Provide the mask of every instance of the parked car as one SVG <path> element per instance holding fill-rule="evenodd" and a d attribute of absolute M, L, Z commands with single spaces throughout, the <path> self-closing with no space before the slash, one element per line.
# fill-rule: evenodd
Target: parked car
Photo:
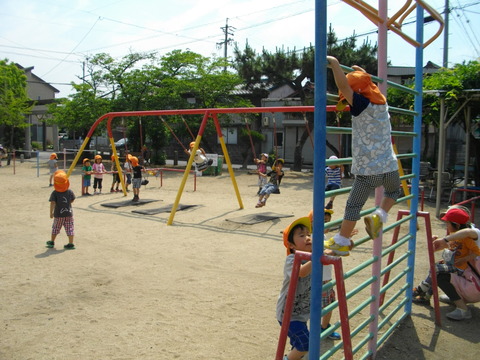
<path fill-rule="evenodd" d="M 117 149 L 117 151 L 119 147 L 120 148 L 125 147 L 125 145 L 128 145 L 128 140 L 127 138 L 123 138 L 115 142 L 115 146 Z"/>

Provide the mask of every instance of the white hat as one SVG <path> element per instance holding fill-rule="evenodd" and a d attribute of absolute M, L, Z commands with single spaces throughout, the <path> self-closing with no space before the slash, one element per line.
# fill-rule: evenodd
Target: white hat
<path fill-rule="evenodd" d="M 334 155 L 333 155 L 329 157 L 329 159 L 334 160 L 338 159 L 338 157 Z"/>

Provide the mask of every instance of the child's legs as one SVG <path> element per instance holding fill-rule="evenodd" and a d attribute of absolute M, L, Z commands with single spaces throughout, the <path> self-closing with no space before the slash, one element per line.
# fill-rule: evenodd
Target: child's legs
<path fill-rule="evenodd" d="M 450 273 L 454 273 L 455 269 L 452 265 L 448 265 L 443 263 L 436 263 L 435 266 L 436 275 Z M 419 286 L 424 292 L 428 294 L 432 294 L 432 288 L 431 290 L 432 282 L 431 273 L 429 272 L 426 278 L 419 285 Z"/>
<path fill-rule="evenodd" d="M 384 174 L 384 179 L 383 183 L 384 189 L 384 196 L 380 207 L 387 213 L 388 213 L 395 203 L 401 192 L 400 187 L 400 179 L 398 171 L 388 173 Z"/>
<path fill-rule="evenodd" d="M 69 240 L 69 243 L 73 243 L 74 237 L 74 221 L 72 216 L 68 217 L 66 217 L 65 216 L 63 225 L 64 227 Z"/>
<path fill-rule="evenodd" d="M 103 177 L 101 180 L 100 178 L 96 180 L 98 180 L 98 186 L 99 190 L 102 190 Z"/>
<path fill-rule="evenodd" d="M 65 218 L 59 218 L 55 217 L 53 221 L 52 228 L 51 237 L 51 241 L 55 241 L 55 240 L 61 229 L 63 225 L 64 220 L 63 219 Z"/>
<path fill-rule="evenodd" d="M 335 292 L 332 287 L 332 289 L 322 293 L 322 309 L 334 302 L 336 298 L 335 293 Z M 332 315 L 332 311 L 330 311 L 330 312 L 324 315 L 321 319 L 321 327 L 325 329 L 326 328 L 327 328 L 330 323 L 330 322 Z"/>
<path fill-rule="evenodd" d="M 374 184 L 370 176 L 363 176 L 357 175 L 354 180 L 350 194 L 346 204 L 345 212 L 340 231 L 340 235 L 346 238 L 349 238 L 357 222 L 360 218 L 360 213 L 369 196 L 371 190 L 375 188 Z"/>
<path fill-rule="evenodd" d="M 309 346 L 309 331 L 306 323 L 298 321 L 291 321 L 289 327 L 288 331 L 288 335 L 292 349 L 288 354 L 288 360 L 294 360 L 300 359 L 308 352 Z"/>

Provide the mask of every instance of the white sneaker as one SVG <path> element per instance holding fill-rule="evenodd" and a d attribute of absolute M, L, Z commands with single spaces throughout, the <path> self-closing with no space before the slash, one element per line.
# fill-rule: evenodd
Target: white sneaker
<path fill-rule="evenodd" d="M 470 309 L 464 310 L 457 307 L 454 311 L 451 312 L 446 314 L 446 315 L 449 319 L 461 321 L 460 320 L 470 319 L 472 316 Z"/>
<path fill-rule="evenodd" d="M 443 294 L 439 296 L 439 301 L 443 303 L 450 304 L 452 304 L 453 303 L 447 295 Z"/>

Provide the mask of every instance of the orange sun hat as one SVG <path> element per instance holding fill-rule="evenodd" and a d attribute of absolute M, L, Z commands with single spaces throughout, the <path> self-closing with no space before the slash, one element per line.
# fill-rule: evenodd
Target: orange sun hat
<path fill-rule="evenodd" d="M 52 153 L 50 156 L 50 160 L 57 159 L 58 159 L 57 154 L 56 153 Z"/>
<path fill-rule="evenodd" d="M 284 229 L 283 234 L 283 243 L 287 250 L 287 256 L 293 253 L 290 247 L 288 239 L 289 235 L 291 231 L 296 225 L 301 224 L 305 226 L 311 231 L 311 221 L 309 217 L 308 216 L 306 217 L 302 217 L 294 221 L 288 226 Z"/>
<path fill-rule="evenodd" d="M 380 92 L 379 88 L 372 82 L 371 75 L 365 72 L 361 71 L 353 71 L 346 75 L 348 83 L 351 89 L 356 93 L 360 94 L 365 97 L 369 99 L 372 104 L 382 105 L 386 103 L 386 99 L 384 95 Z M 343 110 L 347 104 L 346 105 L 346 100 L 343 94 L 339 92 L 340 101 L 337 105 L 337 110 Z"/>
<path fill-rule="evenodd" d="M 54 174 L 54 187 L 57 192 L 64 192 L 68 190 L 69 186 L 70 185 L 69 180 L 66 174 L 63 170 L 57 170 Z"/>
<path fill-rule="evenodd" d="M 130 159 L 130 161 L 134 167 L 137 166 L 138 166 L 138 158 L 134 156 L 131 156 Z"/>

